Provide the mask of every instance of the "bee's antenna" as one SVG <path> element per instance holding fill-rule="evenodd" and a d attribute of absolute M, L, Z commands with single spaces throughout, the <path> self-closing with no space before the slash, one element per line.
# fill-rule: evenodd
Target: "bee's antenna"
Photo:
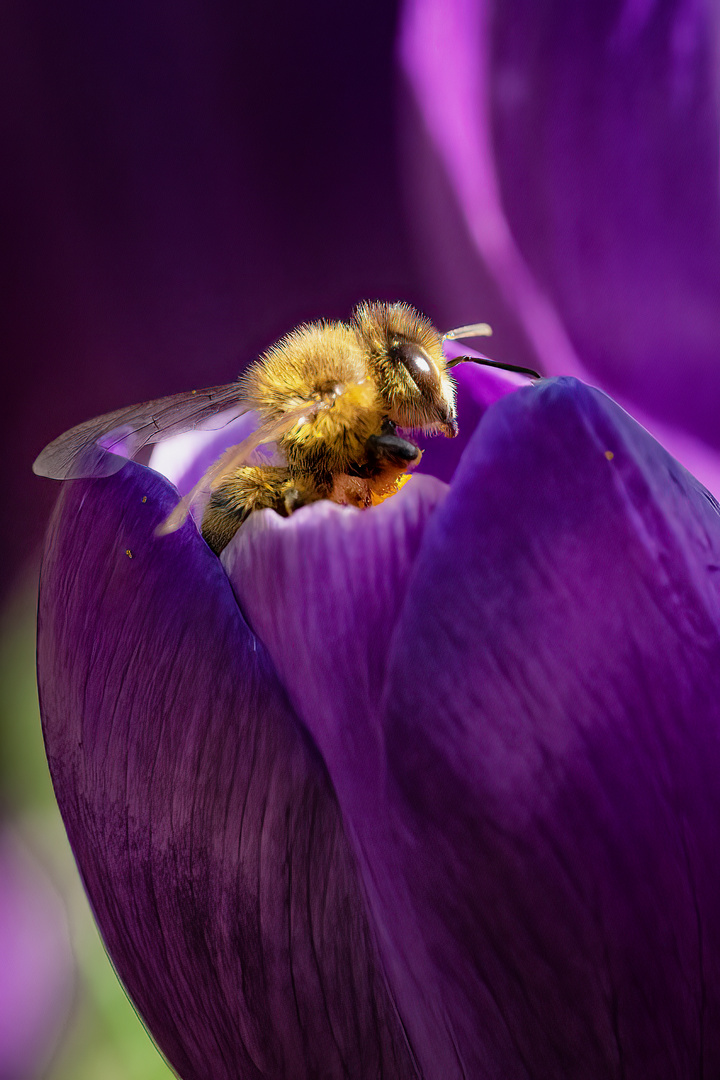
<path fill-rule="evenodd" d="M 470 362 L 528 376 L 533 379 L 539 379 L 543 377 L 540 374 L 532 369 L 524 367 L 493 360 L 483 356 L 474 357 L 468 356 L 460 356 L 453 359 L 446 361 L 446 367 L 451 368 L 461 363 Z"/>
<path fill-rule="evenodd" d="M 488 323 L 477 323 L 463 326 L 453 329 L 442 335 L 442 341 L 464 339 L 475 337 L 483 337 L 492 335 L 492 329 Z"/>

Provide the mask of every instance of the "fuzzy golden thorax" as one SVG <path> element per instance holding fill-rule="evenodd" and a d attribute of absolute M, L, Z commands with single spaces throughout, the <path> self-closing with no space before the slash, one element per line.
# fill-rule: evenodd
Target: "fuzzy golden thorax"
<path fill-rule="evenodd" d="M 274 344 L 248 370 L 240 379 L 240 397 L 254 410 L 258 412 L 262 422 L 276 420 L 306 403 L 311 406 L 325 396 L 334 394 L 346 386 L 359 383 L 367 378 L 368 372 L 364 354 L 356 336 L 348 325 L 340 322 L 318 322 L 298 327 Z"/>
<path fill-rule="evenodd" d="M 346 469 L 350 464 L 364 461 L 368 438 L 380 431 L 384 414 L 384 405 L 367 363 L 367 357 L 353 327 L 343 322 L 308 324 L 297 329 L 271 347 L 242 379 L 241 393 L 248 405 L 259 414 L 262 423 L 276 421 L 307 404 L 307 414 L 302 416 L 278 440 L 278 446 L 291 466 L 332 473 Z"/>

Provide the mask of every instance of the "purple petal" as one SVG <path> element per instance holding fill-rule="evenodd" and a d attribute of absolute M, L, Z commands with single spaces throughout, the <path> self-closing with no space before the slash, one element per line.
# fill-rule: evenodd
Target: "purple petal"
<path fill-rule="evenodd" d="M 447 487 L 431 476 L 417 475 L 395 496 L 368 512 L 321 502 L 298 511 L 286 520 L 266 511 L 251 518 L 223 553 L 223 560 L 243 610 L 256 633 L 267 646 L 295 708 L 316 741 L 331 774 L 344 814 L 360 837 L 369 829 L 375 846 L 382 846 L 388 822 L 383 811 L 386 764 L 381 721 L 388 657 L 427 527 L 446 497 Z M 425 1061 L 430 1076 L 452 1076 L 454 1050 L 444 1025 L 426 1012 L 412 1035 L 413 1052 Z M 426 988 L 414 979 L 417 963 L 412 954 L 423 951 L 422 941 L 406 941 L 401 951 L 385 941 L 385 955 L 394 971 L 397 988 L 409 977 L 413 985 L 404 1005 L 414 1016 L 426 997 Z M 398 917 L 410 930 L 414 912 L 398 880 Z M 365 865 L 365 887 L 372 896 L 374 867 Z M 378 929 L 383 940 L 387 931 L 382 911 Z M 418 617 L 424 620 L 435 618 L 430 608 Z M 395 887 L 392 871 L 385 880 L 389 888 Z M 411 644 L 418 628 L 409 628 Z"/>
<path fill-rule="evenodd" d="M 444 320 L 459 322 L 483 317 L 494 323 L 499 356 L 539 365 L 547 373 L 582 374 L 585 363 L 601 382 L 664 423 L 663 440 L 694 469 L 702 459 L 675 442 L 670 427 L 683 427 L 718 446 L 718 350 L 720 343 L 720 207 L 718 196 L 718 110 L 714 17 L 709 5 L 675 2 L 669 5 L 624 4 L 619 10 L 598 4 L 493 4 L 472 0 L 407 0 L 402 23 L 399 52 L 419 116 L 410 122 L 414 167 L 407 176 L 415 186 L 416 221 L 427 245 L 425 264 Z M 709 481 L 718 474 L 717 461 L 703 474 Z"/>
<path fill-rule="evenodd" d="M 414 476 L 399 493 L 368 512 L 323 501 L 302 509 L 285 519 L 268 510 L 252 516 L 224 552 L 223 561 L 245 616 L 267 648 L 296 713 L 310 729 L 337 782 L 345 786 L 337 745 L 341 743 L 344 759 L 373 759 L 375 770 L 381 769 L 378 711 L 384 683 L 389 645 L 427 523 L 445 496 L 448 487 L 431 476 Z"/>
<path fill-rule="evenodd" d="M 408 0 L 404 6 L 399 39 L 400 62 L 408 80 L 417 114 L 412 117 L 410 132 L 414 168 L 407 173 L 411 199 L 415 196 L 417 227 L 428 243 L 427 274 L 443 321 L 454 326 L 484 318 L 493 323 L 500 349 L 499 357 L 545 370 L 576 374 L 584 373 L 553 304 L 534 278 L 508 226 L 495 167 L 490 127 L 490 107 L 487 99 L 489 6 L 472 0 L 453 0 L 447 5 L 438 0 Z"/>
<path fill-rule="evenodd" d="M 0 829 L 0 1079 L 5 1080 L 33 1080 L 44 1070 L 66 1022 L 72 997 L 74 968 L 65 914 L 59 897 L 7 826 Z"/>
<path fill-rule="evenodd" d="M 720 515 L 716 502 L 632 420 L 604 396 L 565 379 L 514 394 L 487 412 L 466 454 L 448 496 L 428 524 L 393 639 L 386 684 L 385 744 L 388 771 L 361 819 L 353 819 L 401 1013 L 422 1065 L 432 1074 L 433 1047 L 422 1044 L 429 1025 L 446 1023 L 459 1060 L 449 1075 L 626 1077 L 716 1075 L 720 1069 L 720 867 L 716 855 L 720 820 Z M 368 780 L 362 760 L 351 775 L 362 785 Z"/>
<path fill-rule="evenodd" d="M 111 958 L 157 1043 L 184 1080 L 269 1076 L 414 1075 L 407 1049 L 379 969 L 354 864 L 325 768 L 288 704 L 263 646 L 244 623 L 224 572 L 191 523 L 170 537 L 155 539 L 153 531 L 177 498 L 162 477 L 131 463 L 110 479 L 64 485 L 47 543 L 41 583 L 38 653 L 41 702 L 50 767 L 70 839 Z"/>
<path fill-rule="evenodd" d="M 660 5 L 629 0 L 616 8 L 595 2 L 578 6 L 570 0 L 537 5 L 520 1 L 494 4 L 487 92 L 491 111 L 497 176 L 510 228 L 536 277 L 551 296 L 583 361 L 617 394 L 644 407 L 663 420 L 690 429 L 718 447 L 720 440 L 717 418 L 720 393 L 717 359 L 720 348 L 720 204 L 718 181 L 717 13 L 711 4 L 682 0 Z"/>

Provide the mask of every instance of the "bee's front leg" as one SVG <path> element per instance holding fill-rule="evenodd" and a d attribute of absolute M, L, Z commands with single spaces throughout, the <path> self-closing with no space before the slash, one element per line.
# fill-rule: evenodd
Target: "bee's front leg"
<path fill-rule="evenodd" d="M 422 452 L 414 443 L 398 435 L 395 424 L 385 417 L 380 434 L 373 435 L 368 439 L 366 449 L 367 459 L 364 468 L 370 490 L 375 497 L 382 499 L 397 490 L 398 479 L 412 466 L 419 462 Z"/>
<path fill-rule="evenodd" d="M 204 513 L 202 521 L 202 536 L 217 555 L 224 549 L 250 514 L 259 509 L 272 509 L 283 516 L 288 516 L 301 506 L 327 496 L 309 475 L 299 475 L 285 467 L 273 466 L 247 466 L 239 469 L 224 480 L 212 494 Z"/>

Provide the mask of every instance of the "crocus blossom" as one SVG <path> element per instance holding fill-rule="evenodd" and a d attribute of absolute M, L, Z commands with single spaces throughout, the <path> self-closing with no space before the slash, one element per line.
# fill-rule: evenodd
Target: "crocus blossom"
<path fill-rule="evenodd" d="M 720 1069 L 720 872 L 716 856 L 720 808 L 720 513 L 708 492 L 610 399 L 567 378 L 507 393 L 484 411 L 449 482 L 417 474 L 400 493 L 368 512 L 318 502 L 283 520 L 267 510 L 253 516 L 217 560 L 191 521 L 168 538 L 153 533 L 178 497 L 166 478 L 132 462 L 112 477 L 64 484 L 45 547 L 39 609 L 38 671 L 45 736 L 56 792 L 85 885 L 113 962 L 157 1042 L 184 1080 L 254 1077 L 506 1077 L 715 1075 Z"/>

